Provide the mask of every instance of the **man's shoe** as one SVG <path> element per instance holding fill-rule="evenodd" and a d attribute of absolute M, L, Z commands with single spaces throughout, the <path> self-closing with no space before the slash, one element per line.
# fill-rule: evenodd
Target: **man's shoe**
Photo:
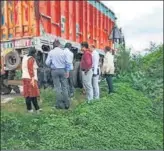
<path fill-rule="evenodd" d="M 33 110 L 28 110 L 29 113 L 33 113 Z"/>

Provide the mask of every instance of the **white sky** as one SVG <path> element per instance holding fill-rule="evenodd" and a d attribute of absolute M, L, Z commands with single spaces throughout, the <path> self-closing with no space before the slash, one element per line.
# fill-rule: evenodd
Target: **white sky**
<path fill-rule="evenodd" d="M 122 27 L 123 32 L 125 36 L 126 45 L 132 48 L 134 52 L 135 51 L 141 51 L 149 46 L 150 41 L 156 42 L 157 44 L 162 43 L 163 43 L 163 1 L 101 1 L 113 11 L 118 19 L 117 18 L 117 22 L 118 26 Z"/>

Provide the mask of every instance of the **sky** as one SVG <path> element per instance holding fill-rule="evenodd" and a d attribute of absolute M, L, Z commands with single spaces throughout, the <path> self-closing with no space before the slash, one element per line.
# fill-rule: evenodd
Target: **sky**
<path fill-rule="evenodd" d="M 117 18 L 117 25 L 122 28 L 125 37 L 126 45 L 131 48 L 133 52 L 143 51 L 144 49 L 149 47 L 150 41 L 154 42 L 158 44 L 163 43 L 163 1 L 100 1 L 102 2 L 114 12 Z"/>

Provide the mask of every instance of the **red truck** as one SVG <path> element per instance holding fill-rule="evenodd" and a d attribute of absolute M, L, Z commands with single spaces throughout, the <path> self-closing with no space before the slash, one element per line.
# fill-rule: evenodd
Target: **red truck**
<path fill-rule="evenodd" d="M 80 49 L 80 42 L 87 41 L 91 44 L 95 45 L 101 56 L 104 55 L 103 48 L 107 46 L 113 47 L 113 41 L 109 38 L 115 25 L 116 18 L 114 13 L 102 3 L 98 0 L 92 1 L 83 1 L 79 0 L 73 1 L 66 0 L 52 1 L 23 1 L 15 0 L 13 1 L 1 1 L 1 54 L 4 58 L 4 64 L 6 72 L 14 72 L 20 69 L 21 61 L 23 56 L 28 52 L 28 48 L 32 46 L 36 47 L 37 53 L 37 58 L 39 65 L 39 74 L 41 78 L 41 83 L 51 83 L 51 77 L 48 76 L 49 70 L 44 63 L 48 52 L 52 49 L 52 44 L 55 39 L 58 39 L 63 46 L 67 42 L 71 42 L 73 46 L 74 56 L 75 54 L 74 65 L 75 66 L 74 73 L 74 83 L 76 87 L 80 86 L 81 82 L 79 64 L 82 55 Z M 10 80 L 14 80 L 14 75 L 10 79 Z M 102 63 L 102 56 L 99 62 Z"/>

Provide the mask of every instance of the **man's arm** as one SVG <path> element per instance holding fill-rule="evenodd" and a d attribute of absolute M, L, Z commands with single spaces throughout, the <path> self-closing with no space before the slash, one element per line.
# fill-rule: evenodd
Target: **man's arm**
<path fill-rule="evenodd" d="M 46 62 L 46 65 L 50 67 L 50 66 L 52 62 L 52 58 L 50 53 L 49 51 L 45 64 Z"/>
<path fill-rule="evenodd" d="M 64 54 L 65 52 L 65 65 L 66 75 L 65 75 L 67 79 L 69 77 L 69 73 L 71 65 L 70 62 L 68 55 L 67 54 L 65 50 Z"/>
<path fill-rule="evenodd" d="M 66 72 L 69 72 L 70 70 L 71 61 L 70 60 L 69 54 L 65 51 L 64 54 L 65 52 L 65 68 Z"/>

